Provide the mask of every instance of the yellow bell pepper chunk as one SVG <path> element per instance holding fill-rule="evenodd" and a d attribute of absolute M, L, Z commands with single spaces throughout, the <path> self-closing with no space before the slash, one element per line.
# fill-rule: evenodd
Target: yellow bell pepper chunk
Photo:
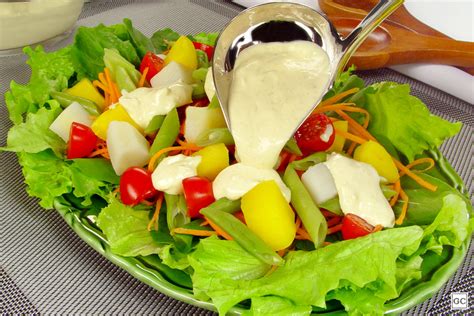
<path fill-rule="evenodd" d="M 205 177 L 212 181 L 222 170 L 229 166 L 229 154 L 226 146 L 222 143 L 212 145 L 208 146 L 196 152 L 193 156 L 201 156 L 201 161 L 197 168 L 197 176 Z"/>
<path fill-rule="evenodd" d="M 344 148 L 345 142 L 346 139 L 340 135 L 336 134 L 335 139 L 333 143 L 330 148 L 327 149 L 327 152 L 342 152 L 343 148 Z M 338 121 L 334 121 L 332 122 L 335 129 L 337 132 L 337 130 L 347 132 L 348 130 L 348 122 L 344 120 L 340 120 Z"/>
<path fill-rule="evenodd" d="M 284 197 L 275 181 L 271 180 L 262 182 L 257 185 L 244 195 L 241 200 L 241 208 L 243 212 L 247 226 L 275 251 L 287 248 L 293 241 L 296 234 L 295 215 L 289 204 Z"/>
<path fill-rule="evenodd" d="M 186 67 L 191 70 L 195 70 L 197 67 L 197 56 L 196 51 L 192 42 L 189 38 L 185 36 L 181 36 L 173 45 L 166 56 L 164 63 L 166 67 L 170 62 L 174 61 Z"/>
<path fill-rule="evenodd" d="M 124 108 L 119 103 L 113 108 L 109 109 L 101 114 L 92 124 L 91 128 L 96 135 L 101 139 L 106 140 L 107 135 L 107 131 L 109 124 L 113 121 L 123 121 L 129 123 L 142 133 L 144 133 L 142 129 L 139 125 L 135 123 Z"/>
<path fill-rule="evenodd" d="M 390 155 L 383 146 L 376 142 L 372 141 L 368 141 L 363 144 L 357 147 L 354 153 L 354 159 L 363 162 L 367 163 L 374 167 L 379 175 L 385 178 L 390 183 L 397 181 L 398 177 L 398 171 L 395 164 Z"/>
<path fill-rule="evenodd" d="M 103 110 L 105 101 L 104 98 L 93 85 L 91 81 L 86 78 L 84 78 L 72 87 L 63 91 L 66 93 L 75 96 L 84 98 L 92 101 L 98 105 Z"/>

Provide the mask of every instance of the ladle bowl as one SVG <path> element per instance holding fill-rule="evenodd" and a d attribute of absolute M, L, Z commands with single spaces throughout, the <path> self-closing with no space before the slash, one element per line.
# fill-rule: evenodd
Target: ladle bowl
<path fill-rule="evenodd" d="M 212 67 L 214 82 L 218 99 L 224 114 L 227 125 L 232 133 L 232 127 L 230 123 L 228 104 L 230 89 L 232 82 L 232 72 L 235 62 L 241 51 L 253 45 L 271 42 L 286 42 L 300 40 L 310 41 L 316 43 L 327 53 L 330 63 L 330 78 L 325 87 L 324 91 L 329 90 L 338 74 L 342 71 L 351 56 L 364 40 L 382 21 L 402 4 L 404 0 L 381 0 L 368 14 L 352 32 L 344 38 L 341 38 L 336 29 L 328 19 L 318 12 L 304 5 L 293 3 L 269 3 L 249 8 L 233 18 L 221 32 L 216 43 Z M 324 94 L 319 99 L 314 101 L 314 105 L 306 115 L 310 114 L 320 101 Z M 305 116 L 294 130 L 305 120 Z"/>

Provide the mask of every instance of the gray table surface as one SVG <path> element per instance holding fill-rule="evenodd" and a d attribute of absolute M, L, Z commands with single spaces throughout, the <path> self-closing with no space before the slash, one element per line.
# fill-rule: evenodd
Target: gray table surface
<path fill-rule="evenodd" d="M 0 156 L 0 174 L 2 180 L 0 184 L 0 278 L 1 282 L 0 305 L 0 314 L 51 314 L 55 313 L 92 314 L 132 314 L 211 315 L 211 312 L 169 298 L 135 279 L 126 272 L 115 266 L 93 250 L 70 230 L 68 226 L 56 212 L 43 210 L 38 206 L 37 201 L 26 194 L 21 172 L 14 154 L 3 152 Z M 217 31 L 242 9 L 226 1 L 218 0 L 209 1 L 201 0 L 160 1 L 142 0 L 93 0 L 86 4 L 77 25 L 93 26 L 99 23 L 110 24 L 119 22 L 125 17 L 131 18 L 137 28 L 149 36 L 157 29 L 170 27 L 183 34 L 204 31 Z M 410 79 L 390 70 L 382 70 L 359 73 L 368 83 L 385 80 L 410 83 L 414 94 L 423 100 L 434 113 L 450 120 L 458 120 L 465 123 L 461 133 L 444 144 L 442 150 L 464 180 L 472 197 L 473 187 L 473 176 L 472 172 L 474 115 L 473 106 L 419 82 Z M 472 243 L 468 255 L 457 272 L 438 293 L 428 300 L 404 313 L 408 315 L 434 314 L 473 314 L 473 248 Z M 27 82 L 29 75 L 24 56 L 0 57 L 0 93 L 3 96 L 11 79 L 21 83 Z M 454 292 L 469 292 L 471 309 L 462 311 L 451 311 L 450 295 Z M 3 98 L 0 102 L 0 146 L 4 146 L 10 124 Z M 72 42 L 69 38 L 50 48 L 56 48 Z"/>

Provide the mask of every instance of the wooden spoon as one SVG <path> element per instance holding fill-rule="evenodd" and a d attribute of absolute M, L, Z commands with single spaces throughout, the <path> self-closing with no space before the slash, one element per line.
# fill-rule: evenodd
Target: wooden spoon
<path fill-rule="evenodd" d="M 411 15 L 403 5 L 389 16 L 382 25 L 382 29 L 376 30 L 374 35 L 370 36 L 354 56 L 351 62 L 355 63 L 359 69 L 372 69 L 382 64 L 383 59 L 388 61 L 383 66 L 410 63 L 425 62 L 469 67 L 461 69 L 473 75 L 474 73 L 474 62 L 466 62 L 466 58 L 474 58 L 469 53 L 474 51 L 474 43 L 457 41 L 423 23 Z M 364 17 L 379 0 L 370 0 L 363 1 L 355 0 L 319 0 L 319 5 L 330 19 L 343 18 L 360 19 Z M 345 34 L 354 22 L 339 20 L 336 24 L 338 31 Z M 408 48 L 408 51 L 403 51 L 403 48 Z M 368 50 L 378 50 L 372 53 Z M 374 61 L 366 60 L 371 57 Z M 393 47 L 401 44 L 401 47 Z M 391 34 L 392 30 L 396 33 Z"/>

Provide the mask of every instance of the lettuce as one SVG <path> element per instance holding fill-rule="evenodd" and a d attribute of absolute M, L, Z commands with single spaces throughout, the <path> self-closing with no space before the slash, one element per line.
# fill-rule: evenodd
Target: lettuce
<path fill-rule="evenodd" d="M 268 296 L 278 296 L 288 298 L 295 306 L 305 306 L 312 305 L 325 308 L 328 293 L 337 289 L 332 295 L 347 305 L 347 299 L 364 297 L 369 307 L 378 306 L 388 300 L 398 296 L 396 280 L 397 259 L 401 254 L 410 255 L 418 248 L 423 232 L 418 226 L 412 226 L 374 233 L 365 237 L 341 242 L 310 252 L 302 251 L 293 251 L 286 256 L 284 265 L 273 272 L 258 278 L 251 274 L 255 271 L 265 271 L 263 265 L 242 250 L 238 251 L 231 241 L 215 241 L 210 246 L 208 241 L 202 240 L 194 253 L 190 257 L 190 262 L 195 271 L 192 277 L 196 293 L 204 293 L 211 297 L 220 314 L 225 314 L 231 307 L 245 299 Z"/>
<path fill-rule="evenodd" d="M 27 63 L 31 68 L 32 74 L 28 84 L 22 85 L 12 81 L 10 85 L 10 91 L 6 92 L 5 97 L 10 119 L 14 124 L 18 124 L 22 122 L 24 113 L 34 113 L 46 103 L 50 98 L 50 92 L 56 91 L 60 91 L 68 87 L 68 82 L 75 72 L 70 55 L 71 48 L 67 47 L 47 54 L 41 46 L 37 46 L 34 50 L 30 47 L 25 47 L 24 51 L 29 57 Z"/>
<path fill-rule="evenodd" d="M 119 255 L 126 256 L 145 256 L 158 253 L 161 248 L 159 244 L 154 241 L 147 227 L 149 220 L 149 211 L 136 210 L 119 202 L 116 198 L 111 198 L 110 204 L 101 211 L 97 220 L 97 224 L 107 238 L 112 252 Z"/>
<path fill-rule="evenodd" d="M 376 83 L 365 90 L 365 103 L 362 104 L 370 113 L 371 117 L 368 129 L 375 137 L 381 136 L 389 140 L 397 150 L 405 156 L 409 162 L 413 161 L 415 156 L 426 150 L 438 147 L 445 139 L 453 136 L 459 132 L 462 125 L 460 122 L 456 123 L 451 123 L 431 113 L 423 102 L 410 94 L 410 87 L 406 84 L 398 84 L 390 82 Z"/>
<path fill-rule="evenodd" d="M 26 117 L 26 121 L 13 126 L 8 132 L 7 147 L 2 149 L 3 150 L 18 152 L 37 153 L 47 149 L 51 149 L 55 152 L 57 156 L 61 157 L 65 149 L 65 142 L 57 135 L 48 128 L 62 110 L 58 102 L 53 100 L 47 102 L 47 106 L 43 107 L 36 112 L 28 113 Z"/>
<path fill-rule="evenodd" d="M 104 70 L 105 65 L 103 60 L 104 48 L 115 49 L 125 59 L 136 66 L 140 65 L 140 59 L 136 49 L 133 44 L 129 41 L 128 33 L 120 33 L 122 38 L 118 36 L 115 32 L 122 29 L 113 26 L 109 27 L 101 24 L 93 28 L 85 27 L 79 27 L 76 34 L 74 44 L 71 49 L 71 56 L 74 67 L 78 74 L 78 78 L 86 77 L 92 80 L 98 78 L 98 74 Z M 125 41 L 123 38 L 124 35 L 128 37 Z"/>
<path fill-rule="evenodd" d="M 444 197 L 441 209 L 432 224 L 423 229 L 417 226 L 389 229 L 360 238 L 336 243 L 314 251 L 294 251 L 285 256 L 285 265 L 270 273 L 265 272 L 269 267 L 259 262 L 233 242 L 209 238 L 201 241 L 189 259 L 194 271 L 192 278 L 196 295 L 202 298 L 209 296 L 218 309 L 220 314 L 225 314 L 232 306 L 250 298 L 252 303 L 250 314 L 260 315 L 273 314 L 276 304 L 291 310 L 305 312 L 308 306 L 326 308 L 326 301 L 339 300 L 349 314 L 383 314 L 385 302 L 399 296 L 402 290 L 415 281 L 421 279 L 424 260 L 443 262 L 432 257 L 444 256 L 441 251 L 445 245 L 459 247 L 470 235 L 474 225 L 473 219 L 469 220 L 469 213 L 466 201 L 456 194 L 449 194 Z"/>
<path fill-rule="evenodd" d="M 28 186 L 26 191 L 32 196 L 40 198 L 39 204 L 44 208 L 49 209 L 53 207 L 53 203 L 55 198 L 64 194 L 68 193 L 72 190 L 71 171 L 67 163 L 62 158 L 58 158 L 51 150 L 46 150 L 38 153 L 32 153 L 22 152 L 18 153 L 19 162 L 22 167 L 22 171 L 25 178 L 25 182 Z"/>

